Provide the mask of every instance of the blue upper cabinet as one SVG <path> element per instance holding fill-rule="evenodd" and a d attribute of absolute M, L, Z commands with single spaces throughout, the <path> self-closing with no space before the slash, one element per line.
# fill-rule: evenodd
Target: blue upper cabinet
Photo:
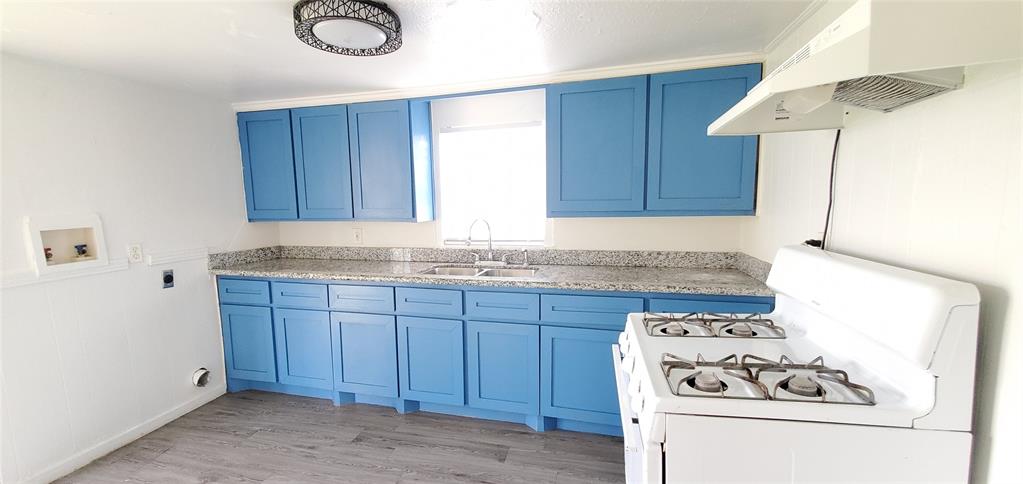
<path fill-rule="evenodd" d="M 549 216 L 606 215 L 610 212 L 641 212 L 644 207 L 644 176 L 647 118 L 647 76 L 632 77 L 552 85 L 547 88 L 547 210 Z"/>
<path fill-rule="evenodd" d="M 707 136 L 707 126 L 741 99 L 760 80 L 761 68 L 759 63 L 652 75 L 650 79 L 650 118 L 648 155 L 647 212 L 665 211 L 680 215 L 753 214 L 754 206 L 758 136 Z"/>
<path fill-rule="evenodd" d="M 237 118 L 243 165 L 243 172 L 248 220 L 252 221 L 265 220 L 292 220 L 298 218 L 295 177 L 295 170 L 292 151 L 292 134 L 289 110 L 238 113 Z"/>
<path fill-rule="evenodd" d="M 351 173 L 347 106 L 342 105 L 291 109 L 291 123 L 294 149 L 295 171 L 297 183 L 298 215 L 300 219 L 318 220 L 340 220 L 353 218 Z"/>
<path fill-rule="evenodd" d="M 419 191 L 432 190 L 432 181 L 429 177 L 430 133 L 428 103 L 400 100 L 355 104 L 348 107 L 349 134 L 354 208 L 354 214 L 357 219 L 406 220 L 426 220 L 432 218 L 432 196 L 427 193 L 417 193 L 416 187 L 420 187 Z M 430 203 L 423 204 L 424 199 L 429 199 Z"/>
<path fill-rule="evenodd" d="M 256 112 L 238 113 L 238 120 L 249 221 L 270 220 L 375 220 L 428 221 L 434 218 L 430 110 L 429 100 L 419 99 Z"/>

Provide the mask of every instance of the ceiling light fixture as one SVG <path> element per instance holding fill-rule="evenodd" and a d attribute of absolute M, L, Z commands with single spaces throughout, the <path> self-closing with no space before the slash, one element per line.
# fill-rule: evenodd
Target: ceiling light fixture
<path fill-rule="evenodd" d="M 382 3 L 370 1 L 352 0 L 302 0 L 295 4 L 294 9 L 295 34 L 300 40 L 313 47 L 331 53 L 354 56 L 373 56 L 386 54 L 396 51 L 402 44 L 400 21 L 395 13 Z"/>

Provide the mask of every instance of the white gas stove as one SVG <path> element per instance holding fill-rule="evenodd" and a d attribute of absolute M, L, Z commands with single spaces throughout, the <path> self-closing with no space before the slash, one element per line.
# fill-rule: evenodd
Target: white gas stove
<path fill-rule="evenodd" d="M 631 314 L 614 352 L 625 440 L 627 477 L 630 483 L 733 481 L 763 482 L 880 481 L 961 482 L 968 480 L 979 295 L 972 285 L 801 246 L 780 249 L 767 283 L 776 293 L 776 310 L 770 314 Z"/>

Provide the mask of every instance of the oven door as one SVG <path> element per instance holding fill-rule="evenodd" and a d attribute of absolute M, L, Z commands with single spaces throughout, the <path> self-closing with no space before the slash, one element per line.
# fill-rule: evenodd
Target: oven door
<path fill-rule="evenodd" d="M 659 449 L 647 448 L 642 437 L 640 430 L 639 420 L 630 403 L 630 396 L 628 392 L 629 377 L 622 367 L 622 356 L 619 345 L 615 344 L 612 348 L 612 353 L 623 433 L 625 475 L 627 484 L 634 484 L 661 483 L 661 460 L 663 455 Z"/>

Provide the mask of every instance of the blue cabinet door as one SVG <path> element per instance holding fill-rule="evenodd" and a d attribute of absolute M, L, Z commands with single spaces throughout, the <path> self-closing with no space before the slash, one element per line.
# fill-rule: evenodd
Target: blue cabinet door
<path fill-rule="evenodd" d="M 290 115 L 288 109 L 256 112 L 238 113 L 237 119 L 243 166 L 243 173 L 248 219 L 252 221 L 261 220 L 292 220 L 298 217 Z"/>
<path fill-rule="evenodd" d="M 351 160 L 355 219 L 412 219 L 414 215 L 413 198 L 412 159 L 408 100 L 356 104 L 348 106 L 350 152 Z"/>
<path fill-rule="evenodd" d="M 351 173 L 347 108 L 343 105 L 291 109 L 291 116 L 298 204 L 299 219 L 322 220 L 352 219 L 353 215 Z"/>
<path fill-rule="evenodd" d="M 542 415 L 609 425 L 620 425 L 619 411 L 611 350 L 611 345 L 617 342 L 619 332 L 614 331 L 554 327 L 543 326 L 541 330 L 541 411 Z"/>
<path fill-rule="evenodd" d="M 707 136 L 707 126 L 741 99 L 760 79 L 761 65 L 751 64 L 652 75 L 650 79 L 650 129 L 648 161 L 647 211 L 688 211 L 694 214 L 753 214 L 758 136 Z"/>
<path fill-rule="evenodd" d="M 644 205 L 644 182 L 646 128 L 647 76 L 621 78 L 554 85 L 547 87 L 547 208 L 549 216 L 599 215 L 609 212 L 643 211 Z"/>
<path fill-rule="evenodd" d="M 539 327 L 532 325 L 469 321 L 466 326 L 467 346 L 468 404 L 473 407 L 534 415 L 539 414 L 539 359 Z"/>
<path fill-rule="evenodd" d="M 277 376 L 274 355 L 274 334 L 270 308 L 264 307 L 221 305 L 221 317 L 224 346 L 226 374 L 228 378 L 269 382 L 277 382 Z"/>
<path fill-rule="evenodd" d="M 331 340 L 334 350 L 334 389 L 344 392 L 392 397 L 398 397 L 398 379 L 396 329 L 394 316 L 331 312 Z"/>
<path fill-rule="evenodd" d="M 397 317 L 400 397 L 404 399 L 456 405 L 463 405 L 465 401 L 464 380 L 464 349 L 462 321 L 412 317 Z"/>
<path fill-rule="evenodd" d="M 282 309 L 274 309 L 274 329 L 277 349 L 276 356 L 279 369 L 279 383 L 323 389 L 333 389 L 333 368 L 329 313 L 321 311 Z"/>

